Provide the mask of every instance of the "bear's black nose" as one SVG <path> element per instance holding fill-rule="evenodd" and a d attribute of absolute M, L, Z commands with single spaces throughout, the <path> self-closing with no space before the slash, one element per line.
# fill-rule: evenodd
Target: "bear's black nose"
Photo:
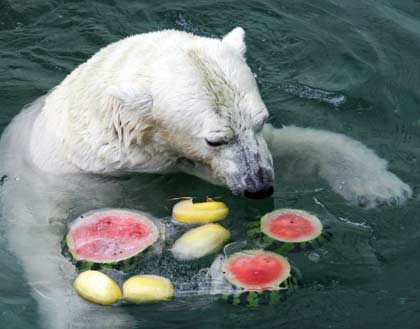
<path fill-rule="evenodd" d="M 266 185 L 268 186 L 264 186 L 261 190 L 256 191 L 252 191 L 246 190 L 245 189 L 244 196 L 251 199 L 262 199 L 268 197 L 272 195 L 274 191 L 274 189 L 272 185 Z"/>

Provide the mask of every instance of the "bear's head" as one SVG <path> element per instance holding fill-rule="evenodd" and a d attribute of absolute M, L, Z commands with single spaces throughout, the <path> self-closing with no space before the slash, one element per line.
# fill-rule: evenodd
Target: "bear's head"
<path fill-rule="evenodd" d="M 186 159 L 195 166 L 192 171 L 226 185 L 236 194 L 240 194 L 252 198 L 262 198 L 273 194 L 273 169 L 272 158 L 262 134 L 262 129 L 268 117 L 268 112 L 260 96 L 255 78 L 245 60 L 244 30 L 236 27 L 221 40 L 197 37 L 194 43 L 186 45 L 182 53 L 175 54 L 161 63 L 160 69 L 165 71 L 161 80 L 155 82 L 154 99 L 154 110 L 165 133 L 163 137 L 176 151 L 182 159 Z"/>
<path fill-rule="evenodd" d="M 147 96 L 139 101 L 135 98 L 133 104 L 147 109 L 147 117 L 153 133 L 153 140 L 161 149 L 165 150 L 165 158 L 169 155 L 188 172 L 217 183 L 228 186 L 233 193 L 252 198 L 263 198 L 273 194 L 273 169 L 272 158 L 262 134 L 263 127 L 268 117 L 268 112 L 260 96 L 255 78 L 245 60 L 244 30 L 238 26 L 222 39 L 207 38 L 176 31 L 166 31 L 165 44 L 159 43 L 161 54 L 151 61 Z"/>

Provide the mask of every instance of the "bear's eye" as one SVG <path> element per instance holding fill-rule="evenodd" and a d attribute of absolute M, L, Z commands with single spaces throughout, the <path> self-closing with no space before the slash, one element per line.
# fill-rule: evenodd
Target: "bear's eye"
<path fill-rule="evenodd" d="M 216 147 L 220 146 L 228 144 L 227 143 L 227 141 L 223 140 L 213 140 L 205 139 L 205 140 L 207 144 L 208 145 L 212 147 Z"/>

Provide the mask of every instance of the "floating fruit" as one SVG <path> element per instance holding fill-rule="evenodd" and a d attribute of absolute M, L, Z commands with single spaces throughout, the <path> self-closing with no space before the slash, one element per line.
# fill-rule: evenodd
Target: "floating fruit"
<path fill-rule="evenodd" d="M 290 266 L 287 260 L 283 257 L 273 253 L 260 250 L 245 250 L 234 253 L 229 257 L 220 255 L 215 259 L 209 270 L 209 276 L 211 280 L 211 290 L 212 294 L 221 294 L 221 300 L 229 304 L 250 306 L 254 307 L 260 305 L 273 304 L 277 304 L 286 299 L 289 294 L 293 292 L 298 285 L 300 273 L 296 268 Z"/>
<path fill-rule="evenodd" d="M 303 250 L 313 249 L 319 246 L 325 242 L 331 239 L 332 235 L 328 232 L 324 232 L 323 226 L 319 219 L 314 215 L 302 210 L 292 209 L 281 209 L 268 213 L 262 217 L 260 223 L 255 223 L 251 222 L 250 225 L 255 227 L 248 230 L 248 235 L 260 242 L 261 246 L 280 253 Z"/>
<path fill-rule="evenodd" d="M 154 302 L 172 299 L 174 294 L 174 289 L 172 283 L 167 279 L 163 277 L 155 275 L 137 275 L 132 277 L 125 281 L 123 285 L 123 296 L 125 300 L 135 303 L 143 303 Z"/>
<path fill-rule="evenodd" d="M 97 269 L 127 267 L 139 260 L 139 257 L 145 249 L 151 246 L 159 237 L 159 230 L 153 221 L 146 215 L 136 211 L 120 209 L 106 209 L 95 211 L 82 215 L 71 224 L 70 229 L 65 239 L 64 253 L 68 255 L 79 269 Z"/>
<path fill-rule="evenodd" d="M 211 199 L 207 199 L 207 201 L 199 202 L 195 202 L 194 199 L 189 199 L 178 202 L 173 209 L 173 217 L 176 221 L 181 222 L 187 224 L 201 224 L 219 221 L 223 219 L 228 215 L 229 211 L 228 207 L 222 202 L 218 201 L 214 201 Z"/>
<path fill-rule="evenodd" d="M 117 302 L 122 298 L 122 294 L 120 289 L 118 285 L 110 278 L 106 275 L 98 271 L 91 270 L 80 273 L 74 282 L 73 286 L 79 296 L 91 302 L 102 305 L 111 305 Z"/>
<path fill-rule="evenodd" d="M 183 234 L 175 243 L 171 250 L 175 257 L 180 260 L 187 260 L 196 259 L 207 255 L 219 250 L 230 237 L 230 231 L 218 224 L 207 224 L 190 230 Z"/>
<path fill-rule="evenodd" d="M 277 289 L 283 281 L 285 281 L 290 275 L 291 270 L 290 265 L 286 258 L 274 253 L 261 250 L 248 250 L 235 253 L 226 259 L 223 265 L 222 269 L 226 279 L 235 286 L 248 291 L 257 290 L 268 290 Z"/>

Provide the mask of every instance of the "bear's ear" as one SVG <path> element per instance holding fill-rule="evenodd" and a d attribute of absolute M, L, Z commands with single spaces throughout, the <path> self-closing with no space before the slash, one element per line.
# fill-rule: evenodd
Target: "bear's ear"
<path fill-rule="evenodd" d="M 133 82 L 126 82 L 115 85 L 107 89 L 107 94 L 113 101 L 117 103 L 117 106 L 129 111 L 138 111 L 142 114 L 145 115 L 149 114 L 152 108 L 153 104 L 153 99 L 151 95 L 147 89 L 143 87 L 139 86 Z"/>
<path fill-rule="evenodd" d="M 246 51 L 245 38 L 245 33 L 244 29 L 240 27 L 236 27 L 231 31 L 223 37 L 222 42 L 227 45 L 237 50 L 238 50 L 242 57 L 243 56 L 244 56 Z"/>

